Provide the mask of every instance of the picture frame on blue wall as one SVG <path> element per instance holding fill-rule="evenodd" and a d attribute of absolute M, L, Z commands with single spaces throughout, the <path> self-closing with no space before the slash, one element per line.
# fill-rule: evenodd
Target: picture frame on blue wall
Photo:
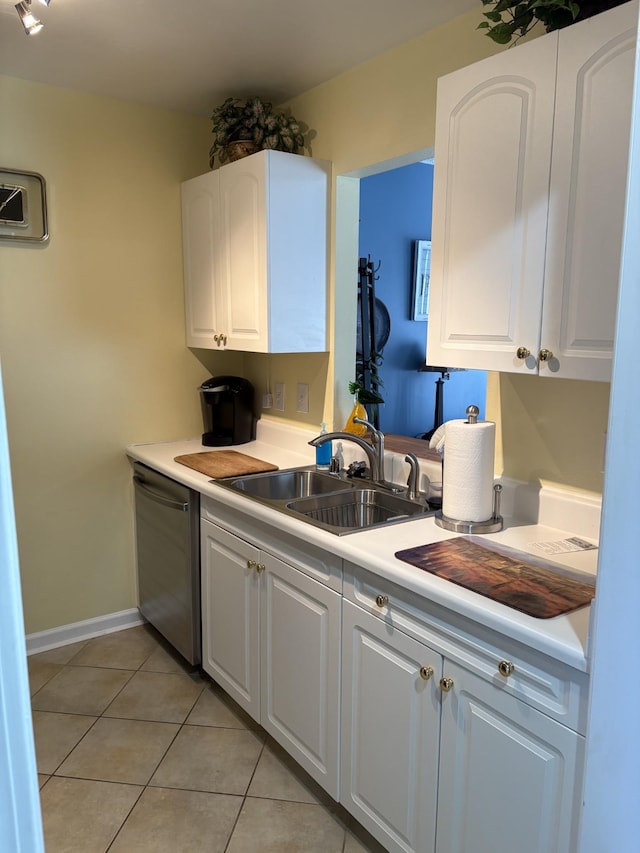
<path fill-rule="evenodd" d="M 414 246 L 413 289 L 411 311 L 411 320 L 416 321 L 428 321 L 428 306 L 430 271 L 431 253 L 431 240 L 415 240 Z"/>

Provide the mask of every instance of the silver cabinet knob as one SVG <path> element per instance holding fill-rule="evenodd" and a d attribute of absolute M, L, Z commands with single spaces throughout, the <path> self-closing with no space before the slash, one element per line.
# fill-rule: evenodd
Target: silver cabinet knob
<path fill-rule="evenodd" d="M 501 675 L 505 677 L 510 676 L 513 672 L 515 668 L 514 664 L 511 661 L 503 660 L 498 663 L 498 670 Z"/>
<path fill-rule="evenodd" d="M 388 595 L 377 594 L 375 601 L 376 605 L 380 608 L 387 606 L 389 602 Z"/>

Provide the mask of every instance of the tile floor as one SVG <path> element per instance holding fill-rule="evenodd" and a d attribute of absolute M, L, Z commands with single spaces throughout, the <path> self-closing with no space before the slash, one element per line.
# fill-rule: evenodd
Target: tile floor
<path fill-rule="evenodd" d="M 46 849 L 47 853 L 304 853 L 379 853 L 383 850 L 280 749 L 265 732 L 202 673 L 191 671 L 150 626 L 142 626 L 31 656 L 29 663 L 34 728 Z"/>

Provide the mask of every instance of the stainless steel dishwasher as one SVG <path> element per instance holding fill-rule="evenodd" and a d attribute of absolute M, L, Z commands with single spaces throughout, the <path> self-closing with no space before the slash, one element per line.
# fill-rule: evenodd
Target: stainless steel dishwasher
<path fill-rule="evenodd" d="M 132 461 L 134 485 L 139 607 L 141 613 L 188 662 L 198 666 L 201 661 L 200 570 L 199 526 L 200 494 L 138 462 Z"/>

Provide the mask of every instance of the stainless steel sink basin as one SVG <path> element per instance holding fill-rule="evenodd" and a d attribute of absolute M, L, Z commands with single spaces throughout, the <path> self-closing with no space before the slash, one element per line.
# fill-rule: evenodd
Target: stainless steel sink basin
<path fill-rule="evenodd" d="M 254 497 L 267 501 L 288 501 L 296 498 L 312 496 L 343 490 L 349 490 L 353 488 L 352 481 L 341 480 L 337 475 L 321 472 L 311 469 L 290 469 L 250 475 L 243 477 L 221 482 L 225 485 Z"/>
<path fill-rule="evenodd" d="M 399 521 L 431 515 L 436 510 L 423 503 L 400 496 L 371 481 L 359 479 L 344 479 L 336 475 L 317 471 L 311 466 L 249 475 L 212 481 L 218 485 L 244 495 L 267 506 L 338 535 L 350 533 Z"/>
<path fill-rule="evenodd" d="M 287 508 L 302 515 L 309 521 L 337 533 L 351 532 L 434 513 L 427 505 L 377 489 L 365 488 L 350 491 L 297 499 L 288 503 Z"/>

